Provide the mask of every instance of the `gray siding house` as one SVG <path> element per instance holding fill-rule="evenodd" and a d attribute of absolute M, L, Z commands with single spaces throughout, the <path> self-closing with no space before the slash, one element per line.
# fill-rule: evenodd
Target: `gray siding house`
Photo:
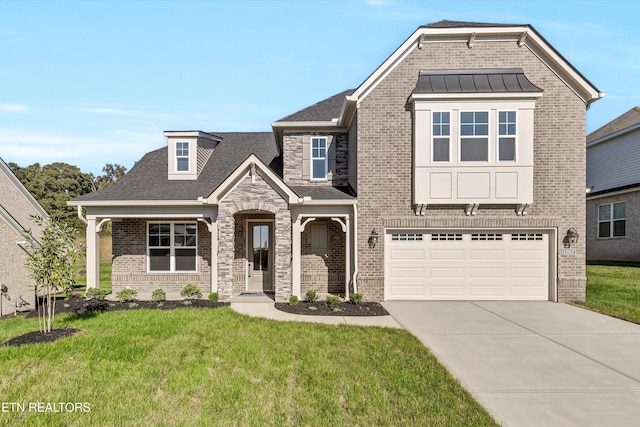
<path fill-rule="evenodd" d="M 25 265 L 28 247 L 22 233 L 28 229 L 32 229 L 37 239 L 41 231 L 31 216 L 37 215 L 45 218 L 49 215 L 39 204 L 16 177 L 5 163 L 0 158 L 0 315 L 12 314 L 17 310 L 30 310 L 35 309 L 35 283 Z"/>
<path fill-rule="evenodd" d="M 113 222 L 113 287 L 115 292 L 127 286 L 147 294 L 158 287 L 174 293 L 187 283 L 197 284 L 204 293 L 216 291 L 225 302 L 244 292 L 273 292 L 278 302 L 311 289 L 346 297 L 356 291 L 369 300 L 582 300 L 585 294 L 585 166 L 585 110 L 603 95 L 531 26 L 442 21 L 420 27 L 356 89 L 344 91 L 272 123 L 272 133 L 228 133 L 193 131 L 166 131 L 167 146 L 145 155 L 117 185 L 75 199 L 69 204 L 86 209 L 88 253 L 88 286 L 98 286 L 97 233 L 108 220 Z"/>
<path fill-rule="evenodd" d="M 640 107 L 635 107 L 587 136 L 587 260 L 622 261 L 640 261 L 640 221 L 634 216 L 640 207 Z"/>

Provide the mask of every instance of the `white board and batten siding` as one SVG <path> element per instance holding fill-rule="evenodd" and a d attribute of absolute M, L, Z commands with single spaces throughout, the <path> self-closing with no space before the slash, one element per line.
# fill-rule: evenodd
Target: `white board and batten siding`
<path fill-rule="evenodd" d="M 546 232 L 533 230 L 511 231 L 482 230 L 478 231 L 440 230 L 388 230 L 385 234 L 385 300 L 550 300 L 550 294 L 550 235 Z"/>

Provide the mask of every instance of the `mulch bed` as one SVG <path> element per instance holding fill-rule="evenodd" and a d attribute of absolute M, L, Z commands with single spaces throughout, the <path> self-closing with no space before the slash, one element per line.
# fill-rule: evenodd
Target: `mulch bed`
<path fill-rule="evenodd" d="M 363 302 L 358 304 L 346 303 L 339 304 L 336 308 L 330 309 L 325 302 L 300 302 L 296 305 L 290 305 L 287 303 L 276 303 L 275 308 L 284 312 L 301 315 L 330 316 L 382 316 L 390 314 L 378 302 Z"/>
<path fill-rule="evenodd" d="M 27 344 L 32 344 L 53 342 L 59 339 L 71 336 L 80 331 L 79 329 L 67 328 L 60 329 L 54 329 L 49 333 L 43 333 L 39 331 L 30 332 L 10 339 L 2 344 L 2 346 L 19 346 Z"/>

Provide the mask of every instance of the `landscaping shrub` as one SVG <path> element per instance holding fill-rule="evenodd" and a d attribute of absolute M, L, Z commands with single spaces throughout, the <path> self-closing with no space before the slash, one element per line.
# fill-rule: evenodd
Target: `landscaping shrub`
<path fill-rule="evenodd" d="M 350 301 L 354 304 L 359 304 L 361 303 L 363 298 L 362 294 L 356 293 L 352 293 L 348 296 L 350 297 Z"/>
<path fill-rule="evenodd" d="M 319 298 L 315 289 L 311 289 L 307 291 L 305 295 L 305 301 L 310 302 L 316 302 Z"/>
<path fill-rule="evenodd" d="M 187 299 L 197 299 L 202 298 L 202 293 L 200 289 L 195 285 L 191 284 L 188 284 L 184 286 L 180 292 L 181 296 L 186 298 Z"/>
<path fill-rule="evenodd" d="M 291 306 L 294 306 L 298 304 L 298 297 L 294 295 L 291 295 L 289 299 L 289 303 L 287 303 Z"/>
<path fill-rule="evenodd" d="M 134 300 L 137 295 L 137 291 L 133 289 L 127 288 L 126 288 L 116 294 L 117 299 L 121 302 L 130 302 Z"/>
<path fill-rule="evenodd" d="M 86 290 L 85 295 L 85 299 L 90 300 L 91 300 L 95 299 L 99 301 L 104 301 L 109 292 L 108 290 L 96 288 L 90 288 Z"/>
<path fill-rule="evenodd" d="M 208 295 L 208 300 L 215 303 L 216 302 L 218 302 L 219 296 L 220 295 L 216 292 L 213 292 Z"/>
<path fill-rule="evenodd" d="M 166 292 L 162 289 L 157 289 L 152 292 L 152 300 L 158 302 L 165 301 L 166 299 Z"/>
<path fill-rule="evenodd" d="M 335 295 L 329 295 L 328 297 L 327 295 L 326 303 L 329 309 L 333 309 L 337 307 L 341 302 L 341 298 Z"/>

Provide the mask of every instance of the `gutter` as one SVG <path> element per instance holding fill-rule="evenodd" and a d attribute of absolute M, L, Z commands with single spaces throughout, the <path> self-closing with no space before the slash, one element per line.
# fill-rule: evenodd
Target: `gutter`
<path fill-rule="evenodd" d="M 353 208 L 354 218 L 353 223 L 354 231 L 353 236 L 354 240 L 353 249 L 353 254 L 354 270 L 352 278 L 354 293 L 358 293 L 356 279 L 357 281 L 358 267 L 358 244 L 357 233 L 358 229 L 357 218 L 357 204 L 353 204 Z"/>

